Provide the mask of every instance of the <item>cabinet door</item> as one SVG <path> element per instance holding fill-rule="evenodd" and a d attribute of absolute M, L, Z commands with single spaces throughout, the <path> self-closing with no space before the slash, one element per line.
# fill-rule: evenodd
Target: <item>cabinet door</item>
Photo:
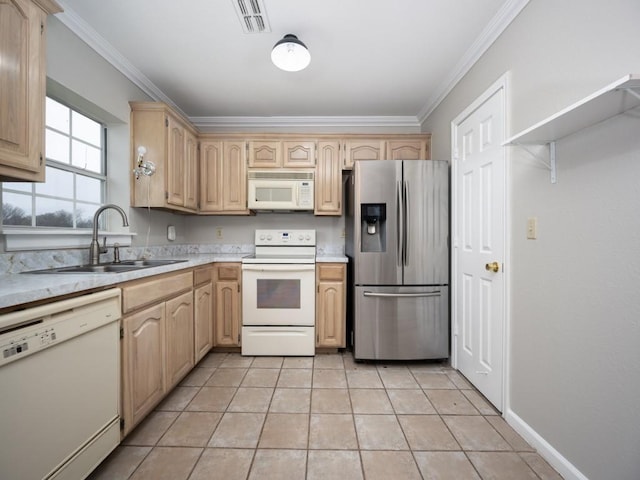
<path fill-rule="evenodd" d="M 240 265 L 232 264 L 220 264 L 215 267 L 215 296 L 214 300 L 215 304 L 215 333 L 214 346 L 240 346 L 241 302 L 240 287 L 241 269 Z"/>
<path fill-rule="evenodd" d="M 0 92 L 1 97 L 0 120 L 0 181 L 44 181 L 44 114 L 45 92 L 45 43 L 46 13 L 29 0 L 9 0 L 0 2 Z"/>
<path fill-rule="evenodd" d="M 378 139 L 346 139 L 344 142 L 344 169 L 352 169 L 355 161 L 362 160 L 382 160 L 385 154 L 385 141 Z"/>
<path fill-rule="evenodd" d="M 185 156 L 184 199 L 184 206 L 195 211 L 198 205 L 198 142 L 196 136 L 185 129 Z"/>
<path fill-rule="evenodd" d="M 316 146 L 314 141 L 284 141 L 283 146 L 284 155 L 283 162 L 283 166 L 288 168 L 295 167 L 314 167 L 316 164 Z"/>
<path fill-rule="evenodd" d="M 223 142 L 219 141 L 203 141 L 200 146 L 200 212 L 216 212 L 222 210 L 223 204 Z"/>
<path fill-rule="evenodd" d="M 244 212 L 248 213 L 247 200 L 247 184 L 246 161 L 246 145 L 244 141 L 238 142 L 224 142 L 223 175 L 222 175 L 223 211 L 240 212 Z"/>
<path fill-rule="evenodd" d="M 125 434 L 132 430 L 135 425 L 146 416 L 163 397 L 166 391 L 164 370 L 165 346 L 165 304 L 163 303 L 122 318 L 123 333 L 122 356 L 123 390 L 122 395 L 122 404 Z"/>
<path fill-rule="evenodd" d="M 271 141 L 266 140 L 262 141 L 249 141 L 249 167 L 254 168 L 276 168 L 282 166 L 282 141 Z"/>
<path fill-rule="evenodd" d="M 184 206 L 185 200 L 185 130 L 182 124 L 169 114 L 168 119 L 168 147 L 167 170 L 167 189 L 166 201 L 171 205 Z"/>
<path fill-rule="evenodd" d="M 408 140 L 390 140 L 387 145 L 387 159 L 396 160 L 406 160 L 429 159 L 427 147 L 427 141 L 419 139 L 412 140 L 406 139 Z"/>
<path fill-rule="evenodd" d="M 317 332 L 316 347 L 342 348 L 346 346 L 345 326 L 346 320 L 345 314 L 346 306 L 346 266 L 342 264 L 317 264 L 317 283 L 316 328 Z"/>
<path fill-rule="evenodd" d="M 166 339 L 167 343 L 166 352 L 167 356 L 166 373 L 167 376 L 166 381 L 168 391 L 194 367 L 194 328 L 193 305 L 193 293 L 189 291 L 166 302 Z"/>
<path fill-rule="evenodd" d="M 213 346 L 213 293 L 211 280 L 194 289 L 194 341 L 195 363 L 198 363 L 209 351 Z"/>
<path fill-rule="evenodd" d="M 319 142 L 318 147 L 318 159 L 316 168 L 315 187 L 315 209 L 314 213 L 317 215 L 335 215 L 340 216 L 342 213 L 342 176 L 340 156 L 340 147 L 338 142 Z"/>

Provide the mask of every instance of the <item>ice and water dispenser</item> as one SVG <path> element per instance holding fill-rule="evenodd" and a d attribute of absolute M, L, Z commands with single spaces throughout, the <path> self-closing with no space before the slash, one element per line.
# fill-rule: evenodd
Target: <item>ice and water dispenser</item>
<path fill-rule="evenodd" d="M 375 204 L 361 204 L 361 252 L 381 252 L 386 251 L 386 204 L 381 203 Z"/>

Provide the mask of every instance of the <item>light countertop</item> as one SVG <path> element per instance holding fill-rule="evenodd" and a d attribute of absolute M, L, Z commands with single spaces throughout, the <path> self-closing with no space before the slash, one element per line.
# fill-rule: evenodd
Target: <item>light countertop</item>
<path fill-rule="evenodd" d="M 246 253 L 207 253 L 203 254 L 181 255 L 173 255 L 170 259 L 187 260 L 183 262 L 148 268 L 117 273 L 109 273 L 91 274 L 87 273 L 75 274 L 64 273 L 56 274 L 30 274 L 24 273 L 0 275 L 0 309 L 6 308 L 88 290 L 110 286 L 137 279 L 184 269 L 215 262 L 240 262 Z M 347 263 L 347 258 L 343 256 L 321 256 L 315 258 L 318 263 L 334 262 L 339 263 Z"/>

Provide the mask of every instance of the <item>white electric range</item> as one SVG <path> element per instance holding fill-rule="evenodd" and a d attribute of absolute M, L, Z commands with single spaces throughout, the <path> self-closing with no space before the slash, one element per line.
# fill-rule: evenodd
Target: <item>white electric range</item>
<path fill-rule="evenodd" d="M 316 234 L 315 230 L 255 230 L 255 255 L 242 259 L 242 355 L 311 356 L 315 355 L 315 276 Z"/>

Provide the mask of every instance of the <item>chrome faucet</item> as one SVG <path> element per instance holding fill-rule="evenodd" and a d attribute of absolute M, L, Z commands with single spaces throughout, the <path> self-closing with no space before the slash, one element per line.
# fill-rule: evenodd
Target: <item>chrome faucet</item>
<path fill-rule="evenodd" d="M 113 209 L 119 212 L 123 220 L 123 226 L 129 226 L 128 220 L 125 212 L 118 206 L 114 204 L 106 204 L 97 209 L 93 218 L 93 225 L 92 240 L 90 246 L 90 264 L 95 265 L 99 263 L 101 253 L 106 253 L 106 246 L 101 248 L 98 241 L 98 222 L 99 216 L 105 209 Z"/>

